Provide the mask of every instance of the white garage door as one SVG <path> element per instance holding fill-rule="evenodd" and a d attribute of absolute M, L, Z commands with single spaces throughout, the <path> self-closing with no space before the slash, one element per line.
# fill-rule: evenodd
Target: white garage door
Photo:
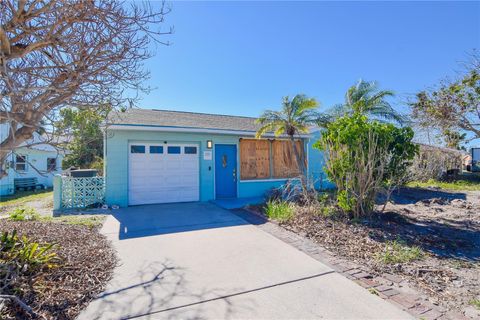
<path fill-rule="evenodd" d="M 199 154 L 198 145 L 190 144 L 138 143 L 130 143 L 129 148 L 129 205 L 161 203 L 199 201 Z"/>

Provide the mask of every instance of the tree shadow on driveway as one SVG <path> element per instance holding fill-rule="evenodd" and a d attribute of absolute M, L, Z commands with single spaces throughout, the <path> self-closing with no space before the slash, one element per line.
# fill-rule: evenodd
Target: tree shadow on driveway
<path fill-rule="evenodd" d="M 169 261 L 150 263 L 142 267 L 133 278 L 132 284 L 127 286 L 119 286 L 114 279 L 109 284 L 107 290 L 96 298 L 78 319 L 128 319 L 147 318 L 178 319 L 182 318 L 197 319 L 206 319 L 205 310 L 205 303 L 214 300 L 222 300 L 222 318 L 227 319 L 241 309 L 255 309 L 255 301 L 249 301 L 247 305 L 236 302 L 234 304 L 223 289 L 201 289 L 195 292 L 188 288 L 184 270 L 175 266 Z M 239 288 L 235 290 L 243 290 Z"/>

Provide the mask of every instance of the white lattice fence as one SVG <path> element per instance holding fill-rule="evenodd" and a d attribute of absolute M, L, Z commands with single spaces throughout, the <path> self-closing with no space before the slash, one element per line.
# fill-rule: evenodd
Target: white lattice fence
<path fill-rule="evenodd" d="M 105 200 L 105 185 L 103 177 L 92 177 L 84 178 L 62 177 L 62 200 L 61 198 L 62 208 L 85 208 L 90 206 L 103 204 Z"/>

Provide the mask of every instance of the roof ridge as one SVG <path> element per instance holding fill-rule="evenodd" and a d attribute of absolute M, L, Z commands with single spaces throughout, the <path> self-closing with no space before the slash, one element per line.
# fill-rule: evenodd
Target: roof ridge
<path fill-rule="evenodd" d="M 165 109 L 153 109 L 139 108 L 134 110 L 154 111 L 158 111 L 171 112 L 187 114 L 197 114 L 204 115 L 221 116 L 238 118 L 257 119 L 257 117 L 244 116 L 236 115 L 232 115 L 213 113 L 198 112 L 188 111 L 169 110 Z"/>

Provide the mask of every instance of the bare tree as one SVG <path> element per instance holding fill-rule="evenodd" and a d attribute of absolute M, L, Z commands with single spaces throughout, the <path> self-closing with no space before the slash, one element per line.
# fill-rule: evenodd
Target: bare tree
<path fill-rule="evenodd" d="M 8 124 L 8 135 L 0 143 L 0 178 L 6 174 L 5 165 L 8 156 L 19 146 L 28 143 L 36 132 L 42 127 L 55 134 L 55 122 L 60 109 L 68 107 L 85 108 L 95 108 L 108 102 L 113 108 L 131 106 L 142 92 L 146 92 L 149 88 L 141 84 L 150 75 L 143 67 L 142 62 L 151 56 L 149 45 L 152 41 L 161 44 L 168 44 L 160 40 L 163 35 L 171 33 L 171 29 L 163 32 L 160 27 L 168 10 L 162 2 L 159 8 L 153 8 L 147 3 L 112 0 L 93 1 L 87 0 L 1 0 L 0 8 L 0 125 Z"/>
<path fill-rule="evenodd" d="M 418 92 L 412 101 L 409 103 L 412 109 L 412 117 L 419 124 L 424 127 L 437 129 L 447 142 L 452 138 L 467 142 L 480 138 L 480 54 L 474 50 L 470 55 L 468 61 L 463 63 L 462 70 L 455 79 L 444 79 L 436 86 L 430 89 Z M 470 137 L 463 136 L 463 133 L 468 133 Z"/>

